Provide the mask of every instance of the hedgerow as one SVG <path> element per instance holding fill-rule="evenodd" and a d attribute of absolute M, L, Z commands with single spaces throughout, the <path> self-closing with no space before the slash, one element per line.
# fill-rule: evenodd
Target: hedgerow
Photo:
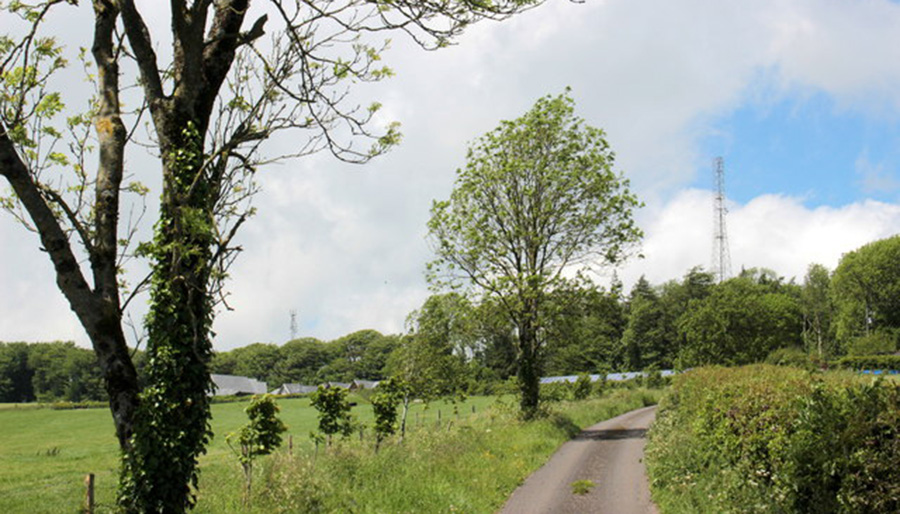
<path fill-rule="evenodd" d="M 900 370 L 900 355 L 869 355 L 867 356 L 850 356 L 842 358 L 837 361 L 837 365 L 842 368 L 857 370 L 880 370 L 887 371 Z"/>
<path fill-rule="evenodd" d="M 900 511 L 900 444 L 900 385 L 841 373 L 823 374 L 765 364 L 736 368 L 705 368 L 693 370 L 675 378 L 672 390 L 661 403 L 656 422 L 651 431 L 646 456 L 654 498 L 663 512 L 738 512 L 855 513 Z"/>

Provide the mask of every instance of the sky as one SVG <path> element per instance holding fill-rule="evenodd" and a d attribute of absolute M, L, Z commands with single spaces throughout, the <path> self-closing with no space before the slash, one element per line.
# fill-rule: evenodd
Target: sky
<path fill-rule="evenodd" d="M 254 201 L 259 213 L 243 228 L 238 241 L 245 250 L 231 271 L 229 309 L 218 312 L 214 347 L 224 350 L 256 342 L 283 343 L 291 337 L 291 312 L 296 313 L 297 335 L 329 340 L 366 327 L 393 334 L 403 330 L 406 316 L 430 294 L 423 272 L 432 255 L 425 238 L 431 202 L 449 197 L 457 169 L 464 164 L 467 144 L 507 119 L 519 117 L 541 96 L 559 94 L 570 86 L 578 117 L 606 131 L 617 165 L 645 205 L 635 216 L 645 233 L 641 249 L 643 256 L 614 271 L 628 288 L 642 275 L 655 284 L 682 277 L 693 266 L 711 267 L 713 249 L 713 158 L 722 156 L 726 169 L 727 229 L 732 268 L 766 267 L 801 283 L 809 263 L 835 268 L 842 254 L 900 231 L 900 4 L 884 0 L 587 0 L 583 3 L 549 0 L 546 4 L 507 21 L 474 25 L 450 48 L 427 53 L 398 35 L 383 58 L 397 76 L 381 83 L 361 85 L 354 93 L 364 105 L 376 99 L 384 105 L 378 122 L 400 121 L 403 144 L 364 166 L 343 164 L 324 154 L 271 166 L 257 173 L 262 191 Z M 7 215 L 0 220 L 0 341 L 70 340 L 90 344 L 55 285 L 51 264 L 35 239 Z M 145 311 L 146 296 L 136 299 L 130 312 L 137 324 Z M 291 140 L 278 139 L 275 150 L 291 148 Z M 606 269 L 598 280 L 607 280 L 614 270 Z M 151 31 L 165 28 L 151 19 Z"/>

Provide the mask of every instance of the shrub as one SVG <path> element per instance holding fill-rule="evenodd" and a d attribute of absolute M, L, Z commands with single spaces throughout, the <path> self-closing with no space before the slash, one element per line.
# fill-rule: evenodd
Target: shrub
<path fill-rule="evenodd" d="M 815 368 L 813 361 L 805 351 L 797 347 L 787 347 L 775 350 L 768 355 L 765 361 L 768 364 L 780 366 L 787 366 L 810 370 Z"/>
<path fill-rule="evenodd" d="M 895 335 L 888 331 L 880 330 L 864 336 L 858 337 L 852 340 L 848 349 L 849 356 L 862 356 L 888 354 L 895 352 L 897 349 L 897 344 Z"/>
<path fill-rule="evenodd" d="M 380 382 L 375 392 L 371 395 L 370 399 L 374 414 L 374 429 L 376 436 L 376 444 L 375 449 L 377 453 L 383 440 L 397 431 L 398 407 L 405 393 L 405 385 L 400 378 L 391 378 Z"/>
<path fill-rule="evenodd" d="M 313 438 L 318 441 L 323 435 L 329 447 L 332 443 L 332 439 L 335 433 L 347 438 L 353 431 L 353 424 L 350 412 L 351 406 L 347 398 L 348 390 L 338 387 L 332 387 L 328 388 L 320 385 L 315 393 L 310 396 L 310 404 L 318 410 L 319 421 L 318 426 L 319 434 L 313 434 Z"/>
<path fill-rule="evenodd" d="M 572 388 L 572 396 L 574 400 L 583 400 L 588 398 L 592 390 L 592 384 L 590 374 L 583 373 L 579 375 Z"/>
<path fill-rule="evenodd" d="M 663 510 L 675 511 L 836 513 L 900 511 L 900 467 L 885 464 L 900 461 L 900 385 L 877 382 L 843 374 L 827 375 L 765 365 L 758 365 L 735 369 L 709 368 L 690 371 L 676 378 L 673 388 L 661 404 L 645 455 L 655 497 Z"/>
<path fill-rule="evenodd" d="M 555 383 L 540 384 L 540 402 L 545 403 L 560 402 L 571 398 L 571 385 L 566 382 L 555 382 Z"/>
<path fill-rule="evenodd" d="M 845 369 L 860 370 L 891 370 L 896 371 L 900 370 L 900 355 L 872 355 L 870 356 L 855 356 L 845 357 L 837 361 L 838 366 Z"/>
<path fill-rule="evenodd" d="M 644 382 L 646 387 L 657 389 L 664 387 L 667 383 L 666 379 L 662 375 L 662 371 L 656 366 L 647 368 L 644 372 Z"/>
<path fill-rule="evenodd" d="M 244 473 L 245 483 L 245 502 L 249 500 L 252 486 L 252 473 L 253 463 L 256 457 L 269 454 L 281 445 L 282 433 L 288 429 L 277 415 L 280 410 L 275 401 L 270 395 L 266 394 L 260 397 L 254 396 L 245 412 L 249 419 L 248 423 L 237 431 L 226 435 L 226 442 L 238 456 Z M 237 443 L 237 448 L 231 445 L 233 440 Z"/>

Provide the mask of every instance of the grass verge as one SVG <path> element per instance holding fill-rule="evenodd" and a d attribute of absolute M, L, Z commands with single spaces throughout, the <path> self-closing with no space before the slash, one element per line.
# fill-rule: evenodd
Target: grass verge
<path fill-rule="evenodd" d="M 522 481 L 545 462 L 558 446 L 586 426 L 640 407 L 655 404 L 661 394 L 658 390 L 614 390 L 604 397 L 575 402 L 562 402 L 552 405 L 548 417 L 527 423 L 518 420 L 515 407 L 508 401 L 499 401 L 483 413 L 459 423 L 447 422 L 414 432 L 402 444 L 394 441 L 375 454 L 372 445 L 347 442 L 318 454 L 287 455 L 283 452 L 268 460 L 259 471 L 251 506 L 240 505 L 238 481 L 215 488 L 215 500 L 206 501 L 201 512 L 311 512 L 380 513 L 495 512 Z"/>

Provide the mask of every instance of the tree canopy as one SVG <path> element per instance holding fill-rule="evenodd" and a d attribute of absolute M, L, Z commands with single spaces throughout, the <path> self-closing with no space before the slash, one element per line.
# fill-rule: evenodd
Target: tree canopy
<path fill-rule="evenodd" d="M 712 364 L 739 365 L 762 361 L 773 351 L 781 347 L 801 346 L 802 318 L 799 300 L 793 288 L 787 287 L 777 281 L 773 282 L 768 274 L 747 273 L 716 285 L 708 296 L 692 303 L 690 308 L 679 321 L 679 330 L 684 335 L 685 345 L 679 353 L 680 364 L 685 367 Z"/>
<path fill-rule="evenodd" d="M 547 312 L 547 295 L 567 282 L 567 274 L 582 272 L 597 266 L 621 261 L 642 234 L 632 219 L 632 212 L 640 203 L 628 189 L 628 181 L 612 169 L 614 158 L 602 130 L 587 125 L 574 115 L 574 102 L 567 94 L 539 99 L 529 112 L 514 120 L 501 122 L 499 127 L 476 140 L 469 148 L 466 166 L 459 170 L 450 200 L 434 202 L 428 227 L 436 258 L 429 266 L 429 277 L 434 285 L 465 286 L 472 295 L 496 298 L 518 333 L 517 362 L 524 414 L 533 416 L 538 405 L 539 355 Z"/>
<path fill-rule="evenodd" d="M 854 339 L 879 332 L 895 343 L 900 332 L 900 268 L 897 264 L 900 260 L 900 235 L 889 238 L 870 243 L 844 255 L 834 272 L 831 282 L 831 290 L 835 311 L 835 334 L 840 344 L 846 349 Z"/>

